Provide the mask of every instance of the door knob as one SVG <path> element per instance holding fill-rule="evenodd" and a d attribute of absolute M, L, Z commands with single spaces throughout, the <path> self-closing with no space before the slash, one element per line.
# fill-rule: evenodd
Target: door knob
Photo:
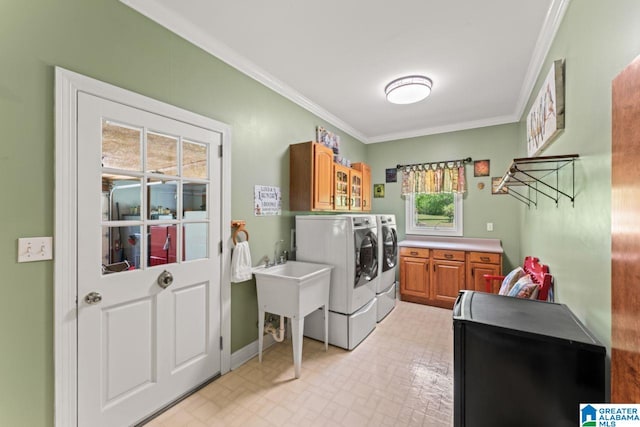
<path fill-rule="evenodd" d="M 157 281 L 158 285 L 164 289 L 171 285 L 173 282 L 173 276 L 169 271 L 165 270 L 158 276 L 158 277 Z"/>
<path fill-rule="evenodd" d="M 101 294 L 97 292 L 90 292 L 85 296 L 84 300 L 87 304 L 92 305 L 96 304 L 100 302 L 101 302 L 102 298 Z"/>

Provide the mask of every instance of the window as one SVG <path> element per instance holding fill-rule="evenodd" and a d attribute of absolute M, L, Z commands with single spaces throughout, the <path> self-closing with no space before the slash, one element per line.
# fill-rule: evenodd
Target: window
<path fill-rule="evenodd" d="M 406 220 L 406 234 L 436 235 L 439 236 L 463 236 L 463 199 L 461 193 L 432 193 L 428 194 L 420 193 L 406 195 L 406 206 L 405 204 Z"/>

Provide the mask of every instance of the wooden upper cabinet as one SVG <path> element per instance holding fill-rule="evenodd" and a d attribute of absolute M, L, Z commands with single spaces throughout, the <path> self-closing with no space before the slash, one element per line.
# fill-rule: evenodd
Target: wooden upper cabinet
<path fill-rule="evenodd" d="M 289 145 L 290 163 L 290 210 L 295 211 L 320 211 L 333 209 L 332 196 L 333 154 L 331 149 L 321 144 L 310 142 Z"/>
<path fill-rule="evenodd" d="M 320 144 L 314 144 L 314 172 L 313 176 L 314 186 L 314 193 L 313 210 L 330 210 L 332 207 L 332 179 L 333 157 L 333 151 L 329 148 Z"/>
<path fill-rule="evenodd" d="M 371 211 L 371 183 L 369 166 L 363 163 L 354 163 L 354 169 L 334 162 L 334 154 L 331 148 L 319 143 L 310 141 L 302 143 L 293 144 L 289 145 L 290 169 L 290 211 Z"/>
<path fill-rule="evenodd" d="M 352 169 L 350 171 L 350 210 L 355 211 L 362 211 L 362 173 L 356 170 Z"/>
<path fill-rule="evenodd" d="M 350 188 L 350 168 L 336 163 L 333 163 L 334 202 L 333 209 L 337 211 L 342 211 L 349 210 L 351 193 Z"/>
<path fill-rule="evenodd" d="M 362 204 L 362 211 L 371 211 L 371 196 L 372 192 L 371 179 L 371 171 L 370 166 L 364 163 L 359 162 L 352 164 L 353 169 L 361 172 L 362 176 L 361 196 Z"/>

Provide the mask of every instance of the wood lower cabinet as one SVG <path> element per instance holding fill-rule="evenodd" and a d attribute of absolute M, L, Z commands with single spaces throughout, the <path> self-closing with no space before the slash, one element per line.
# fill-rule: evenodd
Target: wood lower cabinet
<path fill-rule="evenodd" d="M 461 251 L 454 251 L 432 250 L 433 257 L 432 261 L 431 280 L 432 287 L 431 304 L 446 308 L 452 308 L 460 290 L 465 288 L 465 253 Z"/>
<path fill-rule="evenodd" d="M 484 291 L 484 283 L 483 274 L 501 274 L 501 253 L 492 253 L 408 247 L 400 247 L 400 292 L 402 300 L 447 308 L 452 308 L 460 290 L 468 289 Z"/>
<path fill-rule="evenodd" d="M 486 284 L 483 276 L 486 274 L 491 275 L 501 275 L 501 255 L 496 253 L 476 252 L 469 252 L 467 255 L 467 284 L 466 289 L 470 289 L 478 291 L 486 291 Z M 498 293 L 500 282 L 498 281 L 493 281 L 492 284 L 493 288 L 491 293 Z"/>
<path fill-rule="evenodd" d="M 400 248 L 400 291 L 404 300 L 426 304 L 430 299 L 430 278 L 429 249 Z"/>

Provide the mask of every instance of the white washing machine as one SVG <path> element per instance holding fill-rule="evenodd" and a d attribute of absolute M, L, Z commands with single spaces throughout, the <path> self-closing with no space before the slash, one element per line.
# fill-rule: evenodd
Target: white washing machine
<path fill-rule="evenodd" d="M 329 343 L 333 345 L 351 350 L 364 340 L 375 327 L 377 314 L 376 287 L 378 272 L 378 246 L 376 217 L 372 215 L 296 215 L 296 260 L 330 264 L 334 266 L 331 275 L 329 311 Z M 324 325 L 323 310 L 318 310 L 305 317 L 304 335 L 319 340 L 324 340 Z"/>
<path fill-rule="evenodd" d="M 376 216 L 379 242 L 378 248 L 379 270 L 376 292 L 377 308 L 377 323 L 383 319 L 392 311 L 395 306 L 396 298 L 396 272 L 398 260 L 398 242 L 395 215 L 390 214 L 386 215 L 381 214 Z"/>

